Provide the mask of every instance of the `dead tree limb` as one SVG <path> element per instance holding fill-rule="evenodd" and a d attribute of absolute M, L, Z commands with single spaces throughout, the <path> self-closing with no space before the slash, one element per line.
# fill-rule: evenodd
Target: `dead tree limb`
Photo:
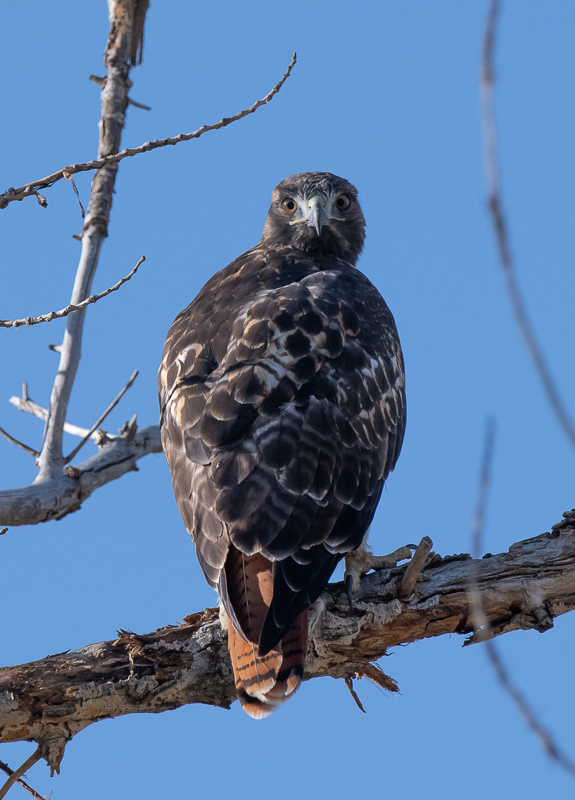
<path fill-rule="evenodd" d="M 15 489 L 0 491 L 0 525 L 15 526 L 34 524 L 60 518 L 79 509 L 84 501 L 97 489 L 131 471 L 137 471 L 136 461 L 149 454 L 162 452 L 159 425 L 153 425 L 134 431 L 133 426 L 123 435 L 104 442 L 95 455 L 83 462 L 65 467 L 63 471 L 50 479 Z"/>
<path fill-rule="evenodd" d="M 372 661 L 382 656 L 388 648 L 443 634 L 472 634 L 473 625 L 468 593 L 469 568 L 473 562 L 492 636 L 520 629 L 548 630 L 548 621 L 575 608 L 575 512 L 571 512 L 550 532 L 515 544 L 505 553 L 473 561 L 466 555 L 442 558 L 432 553 L 412 596 L 402 602 L 397 596 L 406 567 L 369 574 L 362 581 L 350 612 L 343 583 L 328 587 L 311 616 L 310 637 L 305 680 L 323 676 L 346 678 L 371 674 Z M 158 713 L 194 702 L 228 708 L 236 697 L 225 636 L 220 627 L 217 609 L 211 608 L 185 618 L 184 623 L 141 635 L 121 631 L 115 641 L 102 642 L 32 663 L 0 669 L 0 742 L 23 741 L 44 742 L 46 735 L 59 736 L 60 749 L 79 731 L 98 720 L 134 713 Z M 393 680 L 388 679 L 388 688 L 394 689 Z"/>
<path fill-rule="evenodd" d="M 126 157 L 132 157 L 156 149 L 168 146 L 173 146 L 182 142 L 198 138 L 207 132 L 223 128 L 253 113 L 271 101 L 280 90 L 287 79 L 296 63 L 296 53 L 293 53 L 291 61 L 286 71 L 280 80 L 265 97 L 255 102 L 249 107 L 229 117 L 225 117 L 213 124 L 203 125 L 198 129 L 190 133 L 147 142 L 135 148 L 127 148 L 120 152 L 111 154 L 104 157 L 99 156 L 97 160 L 69 165 L 44 178 L 33 181 L 18 188 L 10 188 L 0 195 L 0 209 L 5 208 L 11 202 L 20 201 L 29 196 L 36 196 L 40 204 L 45 207 L 47 203 L 44 197 L 37 190 L 48 188 L 58 181 L 80 172 L 101 169 L 109 165 L 114 165 Z M 133 102 L 127 97 L 127 103 L 143 108 L 149 108 Z M 102 82 L 105 88 L 108 78 L 98 78 L 98 82 Z"/>
<path fill-rule="evenodd" d="M 102 111 L 100 123 L 98 158 L 101 159 L 119 152 L 127 105 L 128 77 L 130 69 L 131 31 L 134 0 L 108 0 L 110 28 L 104 59 L 108 72 L 106 85 L 102 91 Z M 62 475 L 63 463 L 62 442 L 67 408 L 81 354 L 81 343 L 85 311 L 83 309 L 69 314 L 61 347 L 59 368 L 54 381 L 42 448 L 38 459 L 39 475 L 36 482 L 49 482 Z M 118 167 L 117 163 L 111 163 L 97 171 L 92 182 L 91 194 L 82 235 L 82 249 L 70 304 L 76 306 L 88 297 L 98 262 L 101 246 L 106 237 L 116 175 Z"/>

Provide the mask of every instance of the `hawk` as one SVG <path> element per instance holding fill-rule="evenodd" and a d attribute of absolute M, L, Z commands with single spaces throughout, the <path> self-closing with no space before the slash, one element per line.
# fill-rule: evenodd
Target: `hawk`
<path fill-rule="evenodd" d="M 403 441 L 406 417 L 403 358 L 394 319 L 378 290 L 355 266 L 364 242 L 365 222 L 354 185 L 326 171 L 295 174 L 276 186 L 260 242 L 213 276 L 175 320 L 168 332 L 159 373 L 162 444 L 171 472 L 176 501 L 208 583 L 218 591 L 228 622 L 228 640 L 238 696 L 245 711 L 254 718 L 264 718 L 296 691 L 302 679 L 308 634 L 308 608 L 319 597 L 339 561 L 346 557 L 348 595 L 357 587 L 360 573 L 411 556 L 407 547 L 379 560 L 362 547 L 388 474 L 394 469 Z"/>

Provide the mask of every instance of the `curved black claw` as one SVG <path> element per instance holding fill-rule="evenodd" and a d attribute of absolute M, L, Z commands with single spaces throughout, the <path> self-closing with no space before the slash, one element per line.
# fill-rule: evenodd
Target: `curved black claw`
<path fill-rule="evenodd" d="M 350 572 L 345 578 L 346 591 L 350 610 L 353 610 L 353 601 L 352 590 L 353 580 L 353 576 Z"/>

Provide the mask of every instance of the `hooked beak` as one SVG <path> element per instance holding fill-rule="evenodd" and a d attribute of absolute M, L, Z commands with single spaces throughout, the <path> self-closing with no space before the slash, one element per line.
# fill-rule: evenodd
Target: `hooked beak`
<path fill-rule="evenodd" d="M 315 196 L 308 201 L 308 213 L 305 220 L 308 226 L 315 228 L 318 236 L 320 236 L 322 228 L 328 221 L 328 217 L 322 204 L 323 197 Z"/>

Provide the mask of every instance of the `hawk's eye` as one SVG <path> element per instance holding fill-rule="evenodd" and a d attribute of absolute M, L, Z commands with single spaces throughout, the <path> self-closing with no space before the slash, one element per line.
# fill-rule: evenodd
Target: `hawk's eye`
<path fill-rule="evenodd" d="M 349 198 L 344 194 L 337 197 L 335 202 L 336 206 L 339 210 L 343 210 L 347 209 L 350 204 Z"/>
<path fill-rule="evenodd" d="M 288 214 L 292 214 L 296 211 L 297 207 L 297 203 L 293 199 L 289 198 L 283 201 L 282 206 L 283 210 Z"/>

